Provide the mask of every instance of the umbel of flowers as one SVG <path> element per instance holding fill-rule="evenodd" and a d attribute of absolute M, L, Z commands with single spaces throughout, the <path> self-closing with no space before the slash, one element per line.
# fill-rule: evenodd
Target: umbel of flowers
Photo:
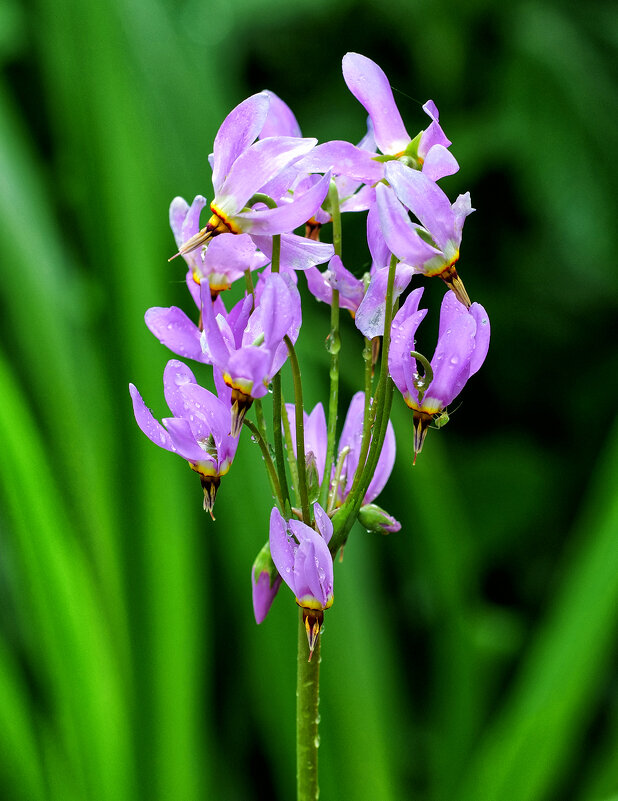
<path fill-rule="evenodd" d="M 217 132 L 210 158 L 213 190 L 188 202 L 177 196 L 170 205 L 170 221 L 178 256 L 185 260 L 189 310 L 161 306 L 146 311 L 146 326 L 173 355 L 212 367 L 211 390 L 201 386 L 185 363 L 171 358 L 163 373 L 164 395 L 172 415 L 158 423 L 134 386 L 130 387 L 138 427 L 158 446 L 178 454 L 200 476 L 204 507 L 211 515 L 222 480 L 230 468 L 245 427 L 261 449 L 274 501 L 251 573 L 254 615 L 262 623 L 283 581 L 290 588 L 300 609 L 306 640 L 305 665 L 319 645 L 323 616 L 334 600 L 333 556 L 343 547 L 356 520 L 367 530 L 385 534 L 407 528 L 374 503 L 388 480 L 395 461 L 396 436 L 389 418 L 395 388 L 411 411 L 411 429 L 398 435 L 413 441 L 414 463 L 432 422 L 448 419 L 445 410 L 485 361 L 491 331 L 486 310 L 471 299 L 458 272 L 464 221 L 473 210 L 468 192 L 451 201 L 437 182 L 459 170 L 433 100 L 424 104 L 425 128 L 410 136 L 395 103 L 389 81 L 379 66 L 364 56 L 349 52 L 343 59 L 343 80 L 368 114 L 366 131 L 359 131 L 358 144 L 303 137 L 292 111 L 275 93 L 265 90 L 246 99 L 230 112 Z M 294 345 L 301 333 L 303 285 L 318 300 L 330 307 L 328 397 L 311 411 L 304 409 L 301 373 Z M 340 334 L 340 311 L 352 315 L 359 336 L 349 355 L 364 365 L 364 383 L 352 397 L 338 438 Z M 420 308 L 423 281 L 437 276 L 446 284 L 435 350 L 432 357 L 416 351 L 415 336 L 425 316 L 439 311 Z M 365 214 L 371 269 L 364 275 L 342 261 L 342 214 Z M 291 370 L 295 403 L 282 403 L 281 370 Z M 332 221 L 332 244 L 320 241 L 322 225 Z M 299 773 L 299 789 L 314 780 Z M 227 301 L 229 289 L 236 288 L 236 302 Z M 298 742 L 310 742 L 309 728 Z M 270 438 L 265 413 L 273 420 Z"/>

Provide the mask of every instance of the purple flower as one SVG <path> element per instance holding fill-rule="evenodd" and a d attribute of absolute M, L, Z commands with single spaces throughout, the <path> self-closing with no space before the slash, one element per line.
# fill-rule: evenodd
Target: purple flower
<path fill-rule="evenodd" d="M 362 280 L 355 278 L 344 266 L 339 256 L 334 255 L 331 259 L 326 270 L 323 274 L 315 267 L 311 267 L 305 271 L 309 290 L 317 299 L 330 305 L 332 301 L 332 293 L 334 289 L 339 291 L 339 306 L 349 310 L 354 316 L 364 296 L 364 284 Z"/>
<path fill-rule="evenodd" d="M 238 436 L 245 415 L 254 399 L 263 397 L 272 378 L 281 368 L 287 358 L 287 348 L 283 340 L 287 334 L 293 343 L 298 337 L 301 321 L 300 296 L 294 283 L 285 275 L 271 274 L 260 280 L 256 292 L 257 306 L 250 316 L 252 297 L 247 297 L 226 317 L 216 313 L 206 289 L 202 288 L 203 328 L 201 344 L 205 360 L 221 371 L 225 382 L 231 389 L 232 413 L 232 434 Z"/>
<path fill-rule="evenodd" d="M 441 308 L 438 341 L 431 363 L 413 357 L 416 331 L 426 313 L 425 309 L 418 309 L 423 290 L 419 288 L 411 293 L 393 320 L 389 356 L 389 372 L 396 386 L 402 393 L 406 404 L 413 410 L 415 455 L 421 451 L 427 429 L 434 417 L 450 404 L 463 388 L 469 377 L 479 370 L 485 359 L 488 350 L 490 337 L 490 325 L 486 311 L 480 304 L 474 303 L 467 309 L 450 290 L 445 294 Z"/>
<path fill-rule="evenodd" d="M 240 235 L 222 234 L 210 243 L 210 247 L 206 248 L 199 247 L 183 255 L 188 267 L 187 285 L 199 309 L 199 286 L 204 279 L 208 280 L 213 298 L 220 292 L 230 288 L 233 282 L 242 277 L 247 269 L 254 270 L 266 265 L 269 260 L 265 255 L 257 251 L 255 244 L 247 234 Z M 197 195 L 190 207 L 182 197 L 175 197 L 170 206 L 170 222 L 177 246 L 181 248 L 183 243 L 197 235 L 200 230 L 199 220 L 200 212 L 207 202 L 204 197 Z"/>
<path fill-rule="evenodd" d="M 386 294 L 391 254 L 379 228 L 377 207 L 371 206 L 367 218 L 367 234 L 369 247 L 372 257 L 371 272 L 361 280 L 352 275 L 343 265 L 338 255 L 332 258 L 326 271 L 322 273 L 316 268 L 310 268 L 306 273 L 309 290 L 320 301 L 331 304 L 333 288 L 339 290 L 339 306 L 349 310 L 354 318 L 356 327 L 369 339 L 383 335 L 386 305 Z M 413 276 L 414 268 L 402 261 L 397 264 L 393 292 L 393 303 L 407 287 Z"/>
<path fill-rule="evenodd" d="M 386 295 L 391 254 L 380 229 L 377 207 L 374 205 L 369 211 L 367 218 L 367 238 L 372 260 L 369 284 L 363 299 L 355 315 L 355 325 L 367 339 L 371 339 L 384 334 L 384 329 L 386 305 Z M 401 260 L 396 267 L 393 291 L 393 303 L 409 285 L 414 273 L 414 267 Z"/>
<path fill-rule="evenodd" d="M 276 507 L 272 510 L 270 521 L 270 533 L 269 540 L 272 559 L 283 580 L 295 595 L 297 604 L 302 608 L 310 649 L 310 660 L 323 620 L 323 612 L 333 604 L 333 562 L 328 546 L 333 530 L 333 523 L 319 504 L 315 503 L 313 508 L 317 531 L 300 521 L 293 519 L 286 521 Z"/>
<path fill-rule="evenodd" d="M 229 396 L 223 400 L 199 385 L 190 369 L 177 360 L 170 360 L 166 366 L 163 379 L 166 401 L 174 417 L 162 419 L 163 425 L 156 420 L 133 384 L 129 385 L 136 420 L 143 433 L 152 441 L 160 447 L 178 454 L 189 462 L 190 468 L 199 474 L 204 494 L 204 507 L 211 515 L 221 477 L 227 473 L 232 462 L 238 445 L 238 439 L 230 435 L 231 422 Z M 229 394 L 224 386 L 218 391 Z"/>
<path fill-rule="evenodd" d="M 376 189 L 377 202 L 382 232 L 389 247 L 394 254 L 426 275 L 441 277 L 464 305 L 470 306 L 470 300 L 456 269 L 465 218 L 472 212 L 469 192 L 459 196 L 452 205 L 443 191 L 424 174 L 410 169 L 398 162 L 386 164 L 385 175 L 391 186 L 379 185 Z M 411 222 L 407 209 L 413 212 L 420 222 L 420 226 Z M 427 243 L 427 236 L 433 244 Z"/>
<path fill-rule="evenodd" d="M 380 67 L 370 59 L 357 53 L 347 53 L 343 59 L 343 75 L 349 89 L 366 110 L 372 120 L 376 144 L 383 155 L 395 158 L 403 158 L 413 169 L 421 169 L 433 181 L 456 172 L 459 168 L 456 160 L 448 150 L 450 143 L 439 124 L 438 110 L 433 101 L 429 101 L 422 107 L 431 119 L 431 123 L 426 130 L 412 140 L 406 129 L 394 100 L 388 78 Z"/>
<path fill-rule="evenodd" d="M 275 568 L 271 557 L 269 544 L 267 542 L 260 551 L 252 567 L 251 573 L 252 593 L 253 606 L 256 623 L 260 624 L 265 618 L 280 587 L 282 580 Z"/>
<path fill-rule="evenodd" d="M 342 505 L 349 493 L 359 460 L 361 448 L 363 431 L 365 397 L 363 392 L 357 392 L 353 397 L 350 404 L 339 441 L 337 462 L 341 467 L 341 473 L 329 508 L 335 509 Z M 304 413 L 304 433 L 306 458 L 314 457 L 320 483 L 323 479 L 325 467 L 327 447 L 327 426 L 322 404 L 318 403 L 310 414 Z M 394 465 L 396 450 L 395 437 L 392 425 L 389 420 L 386 435 L 376 469 L 363 500 L 363 504 L 370 504 L 380 493 L 386 484 Z M 294 453 L 296 453 L 295 410 L 294 404 L 285 404 L 290 426 Z M 331 479 L 335 477 L 337 471 L 333 468 Z"/>
<path fill-rule="evenodd" d="M 330 176 L 325 176 L 306 192 L 294 195 L 289 201 L 272 210 L 261 205 L 247 210 L 246 204 L 254 194 L 267 186 L 284 172 L 292 181 L 297 175 L 286 169 L 309 152 L 316 144 L 316 139 L 302 139 L 295 136 L 274 136 L 255 141 L 267 121 L 271 99 L 267 92 L 261 92 L 245 100 L 227 116 L 216 135 L 212 156 L 214 199 L 210 206 L 212 216 L 206 226 L 182 244 L 178 253 L 186 255 L 220 233 L 249 233 L 268 236 L 290 232 L 312 216 L 327 194 Z M 291 187 L 282 185 L 278 188 L 281 193 Z"/>

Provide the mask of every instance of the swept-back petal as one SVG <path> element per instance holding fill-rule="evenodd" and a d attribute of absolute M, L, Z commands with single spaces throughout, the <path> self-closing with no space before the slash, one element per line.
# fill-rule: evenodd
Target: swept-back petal
<path fill-rule="evenodd" d="M 229 273 L 233 271 L 243 272 L 252 266 L 257 248 L 248 234 L 239 234 L 224 233 L 214 238 L 209 244 L 204 254 L 203 263 L 204 274 L 211 272 L 220 272 Z"/>
<path fill-rule="evenodd" d="M 145 404 L 138 390 L 133 384 L 129 384 L 129 388 L 133 404 L 134 413 L 138 426 L 147 437 L 158 446 L 172 452 L 176 452 L 176 447 L 170 435 L 154 417 L 152 413 Z"/>
<path fill-rule="evenodd" d="M 176 452 L 185 459 L 193 463 L 197 463 L 209 473 L 215 475 L 218 471 L 217 459 L 199 445 L 194 430 L 189 420 L 182 418 L 173 417 L 175 418 L 165 418 L 163 422 L 169 431 L 176 447 Z"/>
<path fill-rule="evenodd" d="M 283 233 L 281 237 L 281 248 L 280 261 L 281 267 L 296 270 L 304 270 L 308 268 L 328 261 L 334 254 L 334 248 L 332 244 L 319 242 L 291 233 Z M 272 237 L 251 233 L 252 239 L 262 252 L 270 258 L 272 257 Z"/>
<path fill-rule="evenodd" d="M 220 330 L 213 306 L 208 285 L 204 282 L 201 286 L 202 310 L 202 320 L 203 330 L 200 339 L 205 361 L 224 369 L 229 357 L 229 349 Z"/>
<path fill-rule="evenodd" d="M 478 371 L 482 365 L 486 357 L 488 351 L 490 339 L 490 324 L 488 316 L 483 306 L 477 303 L 473 303 L 468 311 L 475 319 L 477 326 L 475 337 L 475 348 L 470 363 L 470 376 Z"/>
<path fill-rule="evenodd" d="M 410 140 L 395 102 L 387 76 L 377 64 L 365 56 L 350 52 L 345 55 L 342 63 L 344 80 L 352 93 L 364 107 L 370 116 L 373 124 L 375 140 L 382 153 L 394 155 L 404 150 Z"/>
<path fill-rule="evenodd" d="M 325 543 L 329 543 L 333 533 L 333 525 L 332 521 L 317 501 L 313 507 L 314 515 L 317 527 Z"/>
<path fill-rule="evenodd" d="M 392 253 L 412 266 L 420 268 L 427 262 L 436 256 L 441 257 L 442 253 L 425 242 L 417 233 L 417 229 L 410 220 L 406 210 L 395 194 L 392 188 L 379 184 L 376 188 L 377 203 L 381 229 L 387 244 Z"/>
<path fill-rule="evenodd" d="M 396 453 L 396 446 L 394 430 L 392 424 L 389 419 L 386 434 L 381 453 L 372 479 L 368 487 L 364 500 L 365 505 L 371 502 L 381 493 L 391 474 L 394 465 Z"/>
<path fill-rule="evenodd" d="M 354 145 L 346 141 L 334 140 L 316 146 L 311 152 L 298 163 L 298 168 L 311 173 L 323 173 L 331 170 L 335 176 L 345 176 L 359 182 L 373 183 L 382 179 L 384 172 L 383 164 L 374 160 L 375 154 Z"/>
<path fill-rule="evenodd" d="M 456 173 L 459 169 L 459 164 L 451 152 L 441 145 L 434 145 L 425 158 L 422 169 L 422 173 L 434 182 L 442 178 Z"/>
<path fill-rule="evenodd" d="M 243 101 L 230 112 L 221 125 L 214 140 L 212 166 L 213 172 L 212 179 L 216 194 L 227 177 L 232 166 L 236 160 L 257 138 L 266 120 L 269 108 L 270 98 L 266 92 L 261 92 L 251 96 Z"/>
<path fill-rule="evenodd" d="M 447 148 L 451 145 L 451 141 L 447 138 L 439 123 L 439 113 L 436 105 L 431 99 L 424 104 L 422 108 L 432 121 L 421 137 L 418 150 L 420 157 L 425 158 L 430 149 L 436 145 L 439 145 Z"/>
<path fill-rule="evenodd" d="M 191 370 L 183 363 L 177 360 L 173 359 L 166 364 L 163 377 L 164 393 L 166 401 L 174 417 L 180 418 L 187 417 L 189 411 L 184 398 L 181 393 L 181 387 L 191 383 L 195 384 L 196 380 Z"/>
<path fill-rule="evenodd" d="M 444 251 L 450 241 L 460 242 L 460 236 L 456 238 L 455 229 L 455 217 L 447 196 L 438 185 L 422 172 L 411 169 L 402 163 L 394 161 L 386 164 L 385 169 L 385 176 L 393 188 L 399 200 L 416 215 L 425 229 L 429 232 L 440 250 Z"/>
<path fill-rule="evenodd" d="M 391 329 L 391 340 L 388 359 L 389 365 L 389 372 L 396 386 L 405 397 L 411 397 L 408 387 L 408 375 L 413 375 L 416 370 L 416 360 L 410 355 L 410 351 L 414 350 L 414 339 L 417 328 L 428 311 L 425 309 L 417 310 L 424 289 L 420 287 L 412 291 L 395 317 Z M 417 397 L 416 393 L 412 393 L 412 397 Z"/>
<path fill-rule="evenodd" d="M 474 339 L 476 331 L 476 324 L 472 315 L 466 313 L 455 318 L 450 326 L 439 339 L 431 364 L 434 373 L 432 382 L 428 387 L 422 402 L 429 412 L 438 411 L 448 405 L 460 392 L 469 376 L 470 361 L 475 345 Z"/>
<path fill-rule="evenodd" d="M 270 550 L 273 561 L 279 573 L 288 586 L 294 591 L 294 587 L 292 581 L 292 572 L 294 564 L 294 550 L 287 531 L 287 525 L 281 514 L 277 508 L 273 507 L 270 518 L 269 537 Z"/>
<path fill-rule="evenodd" d="M 148 328 L 161 343 L 178 355 L 198 361 L 204 361 L 200 340 L 200 332 L 198 328 L 179 307 L 154 307 L 146 311 L 145 321 Z"/>
<path fill-rule="evenodd" d="M 300 127 L 293 113 L 288 105 L 272 91 L 268 90 L 264 90 L 270 99 L 270 104 L 266 121 L 261 131 L 260 136 L 261 139 L 271 137 L 280 136 L 301 137 L 302 135 Z"/>
<path fill-rule="evenodd" d="M 386 307 L 386 294 L 388 281 L 389 267 L 387 266 L 376 271 L 373 275 L 366 293 L 357 311 L 355 318 L 355 326 L 369 339 L 383 335 L 384 331 Z M 410 283 L 414 273 L 414 268 L 401 261 L 396 268 L 393 290 L 393 302 L 397 299 Z"/>

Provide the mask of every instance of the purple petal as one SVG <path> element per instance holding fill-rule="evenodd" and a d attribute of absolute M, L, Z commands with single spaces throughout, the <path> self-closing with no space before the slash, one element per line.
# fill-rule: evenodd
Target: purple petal
<path fill-rule="evenodd" d="M 466 217 L 475 210 L 471 206 L 470 192 L 466 193 L 458 196 L 458 197 L 452 206 L 452 210 L 454 215 L 454 229 L 457 241 L 457 243 L 461 241 L 462 228 Z"/>
<path fill-rule="evenodd" d="M 289 233 L 310 219 L 321 205 L 327 195 L 330 182 L 330 173 L 328 173 L 310 189 L 299 196 L 295 195 L 291 202 L 273 209 L 258 210 L 236 214 L 233 219 L 242 230 L 254 234 L 277 234 Z"/>
<path fill-rule="evenodd" d="M 182 245 L 185 240 L 182 239 L 182 229 L 189 207 L 184 198 L 178 196 L 173 199 L 170 205 L 169 212 L 169 216 L 170 226 L 174 235 L 175 240 L 178 247 Z"/>
<path fill-rule="evenodd" d="M 256 248 L 250 236 L 246 234 L 224 234 L 214 237 L 209 244 L 205 252 L 203 261 L 204 273 L 217 272 L 228 273 L 236 271 L 241 273 L 250 268 L 256 252 Z"/>
<path fill-rule="evenodd" d="M 266 571 L 261 572 L 256 581 L 255 568 L 252 567 L 251 575 L 252 587 L 252 596 L 253 606 L 256 623 L 260 624 L 265 618 L 280 587 L 282 579 L 278 575 L 271 586 L 269 573 Z"/>
<path fill-rule="evenodd" d="M 203 331 L 201 337 L 201 344 L 207 346 L 207 351 L 204 351 L 204 360 L 223 369 L 225 369 L 229 355 L 229 349 L 224 339 L 219 327 L 211 299 L 209 286 L 205 282 L 201 285 L 202 303 L 202 319 Z"/>
<path fill-rule="evenodd" d="M 382 179 L 384 172 L 383 164 L 374 160 L 374 154 L 345 141 L 335 140 L 318 145 L 311 153 L 299 162 L 298 167 L 303 170 L 312 173 L 325 173 L 330 169 L 335 176 L 345 176 L 359 182 L 368 183 L 373 183 Z"/>
<path fill-rule="evenodd" d="M 210 454 L 200 447 L 197 441 L 189 420 L 175 417 L 173 418 L 165 418 L 163 421 L 169 431 L 174 443 L 176 447 L 176 452 L 188 461 L 199 464 L 202 468 L 206 468 L 209 474 L 216 475 L 218 471 L 217 460 Z"/>
<path fill-rule="evenodd" d="M 473 317 L 466 313 L 455 318 L 451 325 L 439 339 L 431 364 L 434 373 L 432 382 L 428 387 L 422 403 L 430 411 L 438 411 L 448 405 L 459 393 L 467 381 L 471 357 L 474 350 L 475 342 L 476 323 Z"/>
<path fill-rule="evenodd" d="M 394 190 L 380 183 L 376 188 L 377 203 L 381 229 L 389 248 L 397 257 L 418 268 L 436 256 L 441 257 L 441 252 L 432 247 L 422 240 L 417 231 L 416 227 L 412 224 L 404 207 L 395 195 Z"/>
<path fill-rule="evenodd" d="M 275 506 L 272 510 L 270 518 L 269 540 L 271 556 L 276 567 L 281 576 L 288 586 L 294 591 L 292 580 L 292 572 L 294 564 L 294 552 L 293 547 L 287 533 L 287 526 L 278 509 Z"/>
<path fill-rule="evenodd" d="M 369 485 L 363 503 L 367 504 L 374 500 L 381 492 L 386 484 L 391 474 L 394 465 L 396 453 L 396 446 L 394 430 L 392 424 L 389 419 L 386 434 L 381 453 L 372 479 Z M 397 529 L 388 529 L 391 530 L 399 530 Z"/>
<path fill-rule="evenodd" d="M 456 159 L 447 149 L 440 145 L 434 145 L 425 158 L 422 168 L 422 173 L 432 181 L 436 181 L 442 178 L 456 173 L 459 169 L 459 165 Z"/>
<path fill-rule="evenodd" d="M 239 383 L 246 387 L 249 394 L 256 399 L 264 396 L 267 391 L 266 383 L 272 378 L 270 369 L 272 362 L 272 354 L 264 348 L 254 347 L 244 347 L 230 354 L 225 371 L 235 384 Z"/>
<path fill-rule="evenodd" d="M 340 205 L 341 212 L 350 212 L 363 211 L 371 208 L 375 203 L 375 187 L 366 185 L 352 195 L 346 195 L 345 188 L 340 192 L 340 198 L 342 198 Z"/>
<path fill-rule="evenodd" d="M 294 588 L 294 592 L 299 602 L 308 604 L 315 601 L 324 607 L 326 600 L 319 579 L 316 565 L 315 546 L 313 541 L 309 539 L 302 539 L 295 552 L 294 564 L 292 577 Z M 299 521 L 290 520 L 290 527 L 294 523 Z"/>
<path fill-rule="evenodd" d="M 475 348 L 470 363 L 470 376 L 478 371 L 482 365 L 486 357 L 488 351 L 490 338 L 490 325 L 488 316 L 483 306 L 477 303 L 473 303 L 468 311 L 475 319 L 477 326 L 475 338 Z"/>
<path fill-rule="evenodd" d="M 292 327 L 295 315 L 294 302 L 290 287 L 281 274 L 271 273 L 267 278 L 258 309 L 266 348 L 273 350 L 278 347 L 284 337 Z"/>
<path fill-rule="evenodd" d="M 293 113 L 287 104 L 273 92 L 269 90 L 264 90 L 270 99 L 270 104 L 266 121 L 261 131 L 260 136 L 261 139 L 278 136 L 302 137 L 302 135 L 300 127 Z"/>
<path fill-rule="evenodd" d="M 454 292 L 448 290 L 444 295 L 441 304 L 438 336 L 438 340 L 445 334 L 447 329 L 452 327 L 456 320 L 462 315 L 467 314 L 467 309 L 457 298 Z"/>
<path fill-rule="evenodd" d="M 252 312 L 253 299 L 250 295 L 238 301 L 226 317 L 227 322 L 233 334 L 233 341 L 236 348 L 242 345 L 243 334 L 246 328 Z"/>
<path fill-rule="evenodd" d="M 145 321 L 148 328 L 161 343 L 180 356 L 198 361 L 204 361 L 200 340 L 200 332 L 198 328 L 187 316 L 182 310 L 176 307 L 165 308 L 161 307 L 153 307 L 146 312 Z"/>
<path fill-rule="evenodd" d="M 184 418 L 189 417 L 190 422 L 195 423 L 192 428 L 198 440 L 212 434 L 217 447 L 228 437 L 231 426 L 231 419 L 230 408 L 223 403 L 218 397 L 203 387 L 195 383 L 186 383 L 179 386 L 179 392 L 184 402 L 185 408 Z"/>
<path fill-rule="evenodd" d="M 451 142 L 444 133 L 439 123 L 439 112 L 434 102 L 430 100 L 423 105 L 423 109 L 432 121 L 426 130 L 422 134 L 418 150 L 420 156 L 424 159 L 432 147 L 439 145 L 445 148 L 449 147 Z"/>
<path fill-rule="evenodd" d="M 246 99 L 233 109 L 224 120 L 214 140 L 213 153 L 213 184 L 216 194 L 227 177 L 233 164 L 238 158 L 255 140 L 262 129 L 268 114 L 270 99 L 266 92 L 261 92 Z"/>
<path fill-rule="evenodd" d="M 281 249 L 280 262 L 282 267 L 294 270 L 305 270 L 309 267 L 324 263 L 330 259 L 334 252 L 333 246 L 328 243 L 316 242 L 295 234 L 288 233 L 281 235 Z M 272 254 L 272 237 L 251 233 L 252 238 L 261 251 L 271 258 Z"/>
<path fill-rule="evenodd" d="M 231 167 L 228 176 L 217 192 L 213 203 L 221 213 L 228 215 L 236 215 L 245 205 L 248 200 L 269 181 L 273 179 L 280 171 L 310 151 L 315 146 L 317 139 L 301 139 L 289 137 L 275 137 L 260 140 L 239 156 Z"/>
<path fill-rule="evenodd" d="M 385 174 L 399 200 L 414 213 L 424 227 L 431 235 L 439 249 L 444 251 L 450 241 L 455 241 L 455 217 L 449 200 L 444 192 L 424 173 L 414 170 L 399 162 L 388 162 L 385 167 Z M 459 236 L 456 245 L 461 240 Z"/>
<path fill-rule="evenodd" d="M 314 515 L 317 527 L 325 542 L 327 545 L 329 543 L 333 533 L 333 523 L 321 506 L 316 502 L 313 507 Z"/>
<path fill-rule="evenodd" d="M 312 529 L 299 521 L 289 520 L 289 528 L 300 542 L 295 554 L 293 571 L 296 597 L 300 600 L 312 598 L 316 600 L 324 607 L 327 603 L 333 587 L 333 568 L 332 557 L 324 539 Z"/>
<path fill-rule="evenodd" d="M 391 252 L 386 242 L 380 226 L 380 218 L 377 204 L 372 206 L 369 210 L 367 218 L 367 239 L 369 248 L 372 258 L 372 264 L 377 269 L 388 266 L 390 262 Z"/>
<path fill-rule="evenodd" d="M 158 446 L 172 452 L 176 452 L 176 447 L 170 435 L 154 417 L 151 412 L 146 406 L 138 390 L 133 384 L 129 384 L 130 392 L 133 404 L 134 413 L 138 426 L 147 437 Z"/>
<path fill-rule="evenodd" d="M 345 460 L 345 470 L 346 484 L 344 496 L 349 492 L 357 467 L 361 448 L 363 432 L 365 395 L 363 391 L 358 391 L 352 398 L 348 409 L 339 441 L 338 448 L 339 454 L 347 446 L 350 450 Z"/>
<path fill-rule="evenodd" d="M 375 140 L 382 153 L 394 155 L 404 150 L 409 143 L 410 139 L 394 100 L 391 88 L 387 77 L 381 68 L 371 60 L 357 53 L 347 53 L 343 59 L 343 76 L 350 91 L 365 108 L 369 114 L 373 123 Z"/>
<path fill-rule="evenodd" d="M 165 399 L 174 417 L 181 418 L 188 416 L 185 400 L 181 393 L 181 387 L 188 384 L 195 384 L 196 380 L 191 370 L 184 364 L 177 360 L 170 360 L 166 365 L 164 372 L 163 379 Z"/>
<path fill-rule="evenodd" d="M 320 484 L 323 479 L 326 459 L 327 441 L 327 427 L 324 409 L 321 403 L 318 403 L 309 415 L 304 425 L 305 431 L 305 448 L 306 454 L 313 452 L 316 462 Z"/>
<path fill-rule="evenodd" d="M 389 267 L 383 267 L 375 272 L 371 279 L 369 286 L 355 317 L 355 325 L 367 339 L 372 339 L 377 336 L 382 336 L 384 332 L 386 309 L 386 296 L 388 281 Z M 410 284 L 415 269 L 400 261 L 396 268 L 393 290 L 393 303 Z"/>
<path fill-rule="evenodd" d="M 417 310 L 424 289 L 420 287 L 410 293 L 400 310 L 395 316 L 391 329 L 391 340 L 388 359 L 389 365 L 389 372 L 395 384 L 404 396 L 409 396 L 407 377 L 416 371 L 416 360 L 410 356 L 410 351 L 414 350 L 414 341 L 416 330 L 427 312 L 425 309 Z"/>
<path fill-rule="evenodd" d="M 332 303 L 332 288 L 325 274 L 321 273 L 316 267 L 311 267 L 305 270 L 305 274 L 308 288 L 311 293 L 316 299 L 329 305 Z"/>

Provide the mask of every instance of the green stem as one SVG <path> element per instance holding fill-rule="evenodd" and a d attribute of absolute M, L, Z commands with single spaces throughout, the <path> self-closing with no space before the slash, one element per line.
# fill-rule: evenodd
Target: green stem
<path fill-rule="evenodd" d="M 300 497 L 303 521 L 307 525 L 311 525 L 311 519 L 309 507 L 306 473 L 306 465 L 304 441 L 304 413 L 302 385 L 299 363 L 294 346 L 288 335 L 284 339 L 288 351 L 293 378 L 295 399 L 296 437 L 298 480 L 298 490 Z"/>
<path fill-rule="evenodd" d="M 253 405 L 255 410 L 257 427 L 265 443 L 268 443 L 268 439 L 265 420 L 264 415 L 261 399 L 255 399 Z"/>
<path fill-rule="evenodd" d="M 273 378 L 272 382 L 273 386 L 273 431 L 275 458 L 277 473 L 283 500 L 290 506 L 288 482 L 286 477 L 283 443 L 282 420 L 282 401 L 281 374 L 277 373 Z M 286 511 L 282 512 L 286 517 Z"/>
<path fill-rule="evenodd" d="M 316 801 L 319 795 L 318 774 L 318 756 L 319 738 L 318 734 L 319 712 L 319 668 L 321 656 L 321 635 L 318 635 L 311 660 L 309 662 L 309 649 L 306 630 L 303 620 L 303 610 L 300 608 L 298 635 L 297 668 L 297 732 L 296 736 L 297 754 L 297 801 Z"/>
<path fill-rule="evenodd" d="M 255 291 L 253 283 L 250 269 L 246 269 L 244 272 L 247 295 L 251 295 L 253 300 L 252 311 L 255 309 Z"/>
<path fill-rule="evenodd" d="M 257 426 L 245 417 L 243 422 L 249 429 L 260 447 L 270 481 L 273 497 L 279 506 L 281 511 L 284 512 L 284 500 L 281 492 L 281 488 L 273 462 L 269 452 L 268 447 Z"/>

